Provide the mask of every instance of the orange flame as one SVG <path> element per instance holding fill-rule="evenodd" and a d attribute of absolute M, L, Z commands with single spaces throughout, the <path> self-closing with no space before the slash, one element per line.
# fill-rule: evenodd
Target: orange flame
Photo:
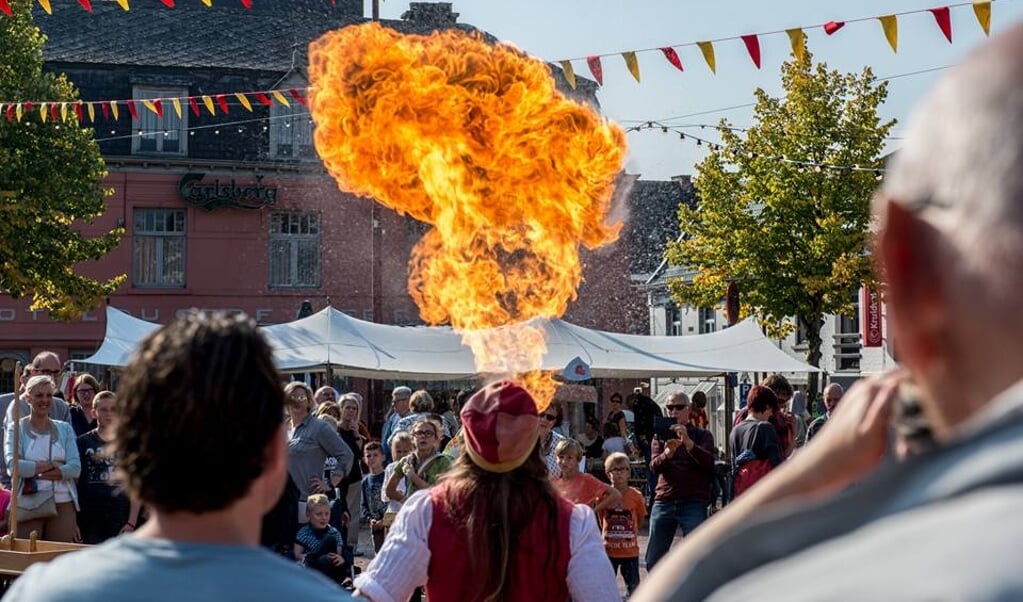
<path fill-rule="evenodd" d="M 413 249 L 409 289 L 427 323 L 450 323 L 473 349 L 480 373 L 521 374 L 538 368 L 546 348 L 539 329 L 518 323 L 536 317 L 563 315 L 581 280 L 580 243 L 591 249 L 614 240 L 621 225 L 604 223 L 625 151 L 623 131 L 557 91 L 547 65 L 505 45 L 493 45 L 454 29 L 425 36 L 399 34 L 374 23 L 330 32 L 310 45 L 310 105 L 316 126 L 315 143 L 320 156 L 342 190 L 372 198 L 386 206 L 434 226 Z M 533 377 L 526 382 L 542 408 L 553 394 L 553 381 L 543 385 Z M 478 332 L 498 326 L 510 326 L 495 332 Z"/>

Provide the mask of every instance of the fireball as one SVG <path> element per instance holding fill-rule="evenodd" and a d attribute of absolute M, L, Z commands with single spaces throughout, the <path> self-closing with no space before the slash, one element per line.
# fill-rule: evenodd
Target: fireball
<path fill-rule="evenodd" d="M 412 252 L 409 289 L 426 323 L 451 325 L 472 348 L 480 373 L 520 375 L 543 409 L 554 392 L 550 377 L 522 376 L 538 369 L 546 349 L 541 330 L 523 321 L 562 316 L 583 277 L 578 247 L 594 248 L 615 240 L 621 223 L 606 223 L 616 178 L 625 153 L 624 133 L 588 108 L 567 99 L 557 91 L 547 65 L 508 46 L 487 44 L 480 37 L 453 30 L 426 35 L 404 35 L 372 23 L 330 32 L 310 45 L 310 101 L 317 151 L 341 190 L 367 197 L 432 226 Z"/>

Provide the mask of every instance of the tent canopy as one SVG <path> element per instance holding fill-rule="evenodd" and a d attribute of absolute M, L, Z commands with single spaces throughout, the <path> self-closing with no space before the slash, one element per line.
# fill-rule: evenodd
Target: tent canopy
<path fill-rule="evenodd" d="M 378 379 L 437 380 L 464 380 L 477 374 L 471 349 L 462 343 L 461 336 L 448 327 L 407 327 L 379 324 L 356 319 L 332 307 L 328 307 L 315 314 L 289 323 L 266 326 L 261 328 L 272 348 L 278 368 L 285 372 L 321 371 L 329 368 L 348 376 Z M 689 336 L 649 336 L 612 333 L 584 328 L 559 319 L 537 320 L 532 321 L 546 331 L 548 350 L 542 362 L 542 369 L 560 372 L 577 356 L 587 363 L 594 378 L 637 378 L 716 375 L 726 372 L 762 371 L 767 372 L 814 372 L 816 368 L 790 357 L 764 335 L 752 319 L 715 333 Z M 115 366 L 125 365 L 138 342 L 158 325 L 139 320 L 111 307 L 107 309 L 107 336 L 97 353 L 83 362 Z"/>

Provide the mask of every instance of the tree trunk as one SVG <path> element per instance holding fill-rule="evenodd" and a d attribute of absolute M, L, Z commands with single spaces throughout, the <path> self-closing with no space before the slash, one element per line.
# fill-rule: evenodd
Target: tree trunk
<path fill-rule="evenodd" d="M 797 316 L 806 333 L 808 348 L 806 360 L 810 365 L 819 368 L 822 355 L 821 349 L 822 343 L 821 332 L 823 324 L 823 316 L 819 313 L 808 316 Z M 814 372 L 808 375 L 808 384 L 806 394 L 806 407 L 812 413 L 818 406 L 818 399 L 820 384 L 819 373 Z"/>

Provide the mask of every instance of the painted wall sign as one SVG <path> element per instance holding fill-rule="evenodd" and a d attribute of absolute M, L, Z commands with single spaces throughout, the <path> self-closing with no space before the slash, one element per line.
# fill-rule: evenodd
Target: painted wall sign
<path fill-rule="evenodd" d="M 215 178 L 212 182 L 203 180 L 205 173 L 186 173 L 181 179 L 179 185 L 179 194 L 185 202 L 209 211 L 221 207 L 235 207 L 247 209 L 258 209 L 275 206 L 277 202 L 277 187 L 262 185 L 263 175 L 255 176 L 256 183 L 239 185 L 233 177 L 228 183 Z"/>
<path fill-rule="evenodd" d="M 862 290 L 863 322 L 863 347 L 880 347 L 883 343 L 883 333 L 881 307 L 881 301 L 879 293 L 866 288 Z"/>

